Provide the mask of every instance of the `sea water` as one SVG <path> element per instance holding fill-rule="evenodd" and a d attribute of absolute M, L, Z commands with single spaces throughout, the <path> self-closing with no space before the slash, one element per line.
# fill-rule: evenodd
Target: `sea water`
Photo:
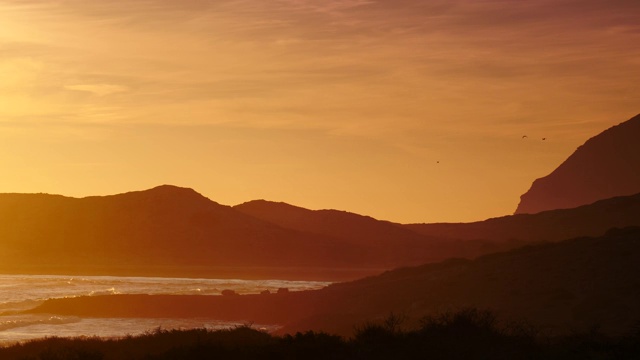
<path fill-rule="evenodd" d="M 224 290 L 228 289 L 240 294 L 250 294 L 268 290 L 273 292 L 280 288 L 287 288 L 291 291 L 313 290 L 328 286 L 329 282 L 304 281 L 264 280 L 168 278 L 138 277 L 88 276 L 32 275 L 0 275 L 0 346 L 21 341 L 54 336 L 65 337 L 91 336 L 116 337 L 139 334 L 159 328 L 166 329 L 185 329 L 196 328 L 219 329 L 242 325 L 241 323 L 226 322 L 207 318 L 198 319 L 130 318 L 85 318 L 44 314 L 24 314 L 20 312 L 36 307 L 46 300 L 58 298 L 119 294 L 159 294 L 182 295 L 218 295 Z M 274 324 L 255 324 L 268 330 L 276 329 Z"/>

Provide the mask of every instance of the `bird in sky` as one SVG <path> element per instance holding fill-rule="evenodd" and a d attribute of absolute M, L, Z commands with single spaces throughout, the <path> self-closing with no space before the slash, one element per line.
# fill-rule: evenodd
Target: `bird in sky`
<path fill-rule="evenodd" d="M 522 138 L 522 139 L 527 138 L 529 137 L 527 135 L 523 135 Z"/>

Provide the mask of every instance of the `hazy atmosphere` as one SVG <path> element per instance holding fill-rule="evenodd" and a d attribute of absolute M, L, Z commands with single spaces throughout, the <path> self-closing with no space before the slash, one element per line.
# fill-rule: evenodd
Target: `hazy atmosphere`
<path fill-rule="evenodd" d="M 424 1 L 308 0 L 62 1 L 0 0 L 0 166 L 3 170 L 0 192 L 44 192 L 74 196 L 105 195 L 169 184 L 191 187 L 220 204 L 235 205 L 255 198 L 282 201 L 313 209 L 334 208 L 401 222 L 470 221 L 512 213 L 533 179 L 547 175 L 590 137 L 637 114 L 640 95 L 639 1 Z"/>
<path fill-rule="evenodd" d="M 0 0 L 0 360 L 49 359 L 329 359 L 334 360 L 455 359 L 640 359 L 640 0 L 555 0 Z"/>

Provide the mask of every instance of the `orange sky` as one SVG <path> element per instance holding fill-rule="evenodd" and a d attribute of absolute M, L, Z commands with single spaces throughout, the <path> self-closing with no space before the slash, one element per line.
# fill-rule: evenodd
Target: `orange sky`
<path fill-rule="evenodd" d="M 261 198 L 312 208 L 335 208 L 401 222 L 470 221 L 511 213 L 534 179 L 548 174 L 588 138 L 640 112 L 640 2 L 587 0 L 508 1 L 458 0 L 451 1 L 365 0 L 128 0 L 106 1 L 66 0 L 0 0 L 0 192 L 43 192 L 77 196 L 112 194 L 169 183 L 193 188 L 213 200 L 230 205 Z"/>

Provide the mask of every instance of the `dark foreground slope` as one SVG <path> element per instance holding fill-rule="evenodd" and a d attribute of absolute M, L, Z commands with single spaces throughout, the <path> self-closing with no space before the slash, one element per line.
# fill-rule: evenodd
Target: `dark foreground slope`
<path fill-rule="evenodd" d="M 379 276 L 332 286 L 324 290 L 326 307 L 316 309 L 313 316 L 289 327 L 294 330 L 316 328 L 343 333 L 350 331 L 350 323 L 387 316 L 391 311 L 416 319 L 424 315 L 470 307 L 494 310 L 500 317 L 516 320 L 522 319 L 551 332 L 565 332 L 575 329 L 586 329 L 598 325 L 605 331 L 614 333 L 627 330 L 640 320 L 640 228 L 629 228 L 621 230 L 612 230 L 604 236 L 595 238 L 581 238 L 554 243 L 527 247 L 504 253 L 488 255 L 475 260 L 454 260 L 417 267 L 394 270 Z"/>
<path fill-rule="evenodd" d="M 414 321 L 425 316 L 466 308 L 476 308 L 494 310 L 500 319 L 524 320 L 550 333 L 565 333 L 599 326 L 604 332 L 616 334 L 629 330 L 640 321 L 640 228 L 613 229 L 602 237 L 576 239 L 524 248 L 482 257 L 476 260 L 452 260 L 441 263 L 394 270 L 381 275 L 347 283 L 335 284 L 319 291 L 266 295 L 169 297 L 122 295 L 53 300 L 47 301 L 33 312 L 85 316 L 134 317 L 142 316 L 165 317 L 179 316 L 210 317 L 228 320 L 240 320 L 284 325 L 282 333 L 310 330 L 319 330 L 345 335 L 352 335 L 355 324 L 385 319 L 390 313 L 400 314 Z"/>
<path fill-rule="evenodd" d="M 577 149 L 571 156 L 549 175 L 535 180 L 530 189 L 523 195 L 515 213 L 536 213 L 541 211 L 564 208 L 570 208 L 617 196 L 636 194 L 640 192 L 640 143 L 640 114 L 629 120 L 611 128 L 590 139 Z"/>

